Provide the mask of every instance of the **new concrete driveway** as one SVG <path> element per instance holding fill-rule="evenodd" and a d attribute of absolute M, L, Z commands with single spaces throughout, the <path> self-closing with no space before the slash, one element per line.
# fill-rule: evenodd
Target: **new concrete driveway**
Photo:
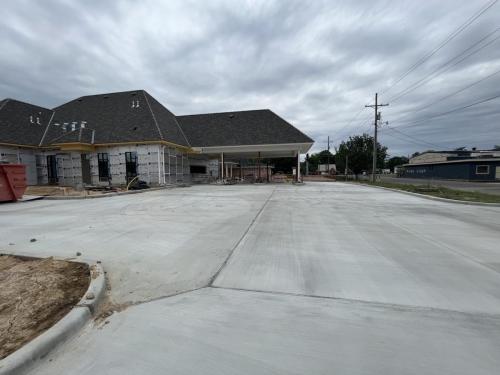
<path fill-rule="evenodd" d="M 248 186 L 203 186 L 88 201 L 35 202 L 0 206 L 0 249 L 70 256 L 77 251 L 102 260 L 111 281 L 113 300 L 137 304 L 111 316 L 107 325 L 91 324 L 79 335 L 50 355 L 33 373 L 44 374 L 360 374 L 497 374 L 500 362 L 500 209 L 439 202 L 378 189 L 339 183 L 309 183 L 303 186 L 278 185 Z"/>

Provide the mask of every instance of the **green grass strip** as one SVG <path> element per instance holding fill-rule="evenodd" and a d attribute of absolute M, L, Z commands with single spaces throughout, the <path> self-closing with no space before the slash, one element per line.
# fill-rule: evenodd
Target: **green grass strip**
<path fill-rule="evenodd" d="M 428 184 L 424 185 L 417 185 L 398 183 L 377 181 L 375 183 L 367 181 L 359 181 L 365 184 L 370 185 L 378 186 L 405 191 L 427 195 L 443 198 L 463 201 L 489 203 L 500 203 L 500 196 L 480 192 L 459 190 L 438 186 Z"/>

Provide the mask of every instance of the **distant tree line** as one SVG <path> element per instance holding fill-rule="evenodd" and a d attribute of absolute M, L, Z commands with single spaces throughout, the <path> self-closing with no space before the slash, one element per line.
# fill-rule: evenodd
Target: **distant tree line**
<path fill-rule="evenodd" d="M 351 136 L 348 140 L 341 142 L 334 155 L 329 150 L 324 150 L 314 154 L 306 155 L 309 173 L 317 173 L 319 164 L 336 164 L 337 173 L 342 174 L 345 172 L 347 163 L 348 172 L 357 175 L 363 172 L 371 173 L 372 167 L 374 138 L 366 133 L 361 135 Z M 404 156 L 395 156 L 387 159 L 387 147 L 384 146 L 377 142 L 377 169 L 390 169 L 392 173 L 395 167 L 408 163 L 408 158 Z M 305 172 L 305 163 L 302 163 L 302 172 Z"/>

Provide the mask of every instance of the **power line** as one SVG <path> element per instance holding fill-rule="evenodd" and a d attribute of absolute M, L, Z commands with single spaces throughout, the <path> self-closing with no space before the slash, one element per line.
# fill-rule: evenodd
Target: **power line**
<path fill-rule="evenodd" d="M 442 146 L 434 143 L 429 142 L 419 138 L 412 136 L 397 129 L 387 126 L 388 127 L 383 130 L 388 129 L 394 131 L 406 137 L 422 144 L 425 144 L 434 147 L 443 148 Z"/>
<path fill-rule="evenodd" d="M 484 103 L 495 99 L 500 98 L 500 94 L 496 95 L 488 98 L 463 106 L 444 112 L 440 113 L 421 119 L 413 121 L 405 125 L 399 126 L 397 127 L 399 128 L 403 128 L 412 127 L 416 125 L 421 122 L 427 121 L 434 118 L 440 117 L 469 108 L 474 106 L 479 105 Z"/>
<path fill-rule="evenodd" d="M 395 134 L 388 133 L 384 132 L 384 136 L 385 135 L 401 140 L 405 142 L 410 142 L 417 145 L 422 146 L 422 142 L 417 141 L 409 139 L 403 138 L 400 136 L 398 136 Z"/>
<path fill-rule="evenodd" d="M 431 107 L 464 91 L 500 73 L 500 70 L 498 70 L 493 73 L 474 82 L 452 93 L 432 102 L 427 105 L 421 107 L 417 109 L 412 111 L 412 112 L 394 120 L 392 121 L 398 121 L 423 110 Z"/>
<path fill-rule="evenodd" d="M 372 126 L 371 115 L 369 115 L 358 123 L 359 124 L 354 127 L 354 129 L 363 129 L 362 133 L 368 133 Z M 354 122 L 354 120 L 369 106 L 364 106 L 356 114 L 348 123 L 348 124 L 339 129 L 336 133 L 335 132 L 336 136 L 335 138 L 331 137 L 335 141 L 339 141 L 343 138 L 339 136 L 341 132 Z"/>
<path fill-rule="evenodd" d="M 366 108 L 367 107 L 362 107 L 359 112 L 357 112 L 355 116 L 347 123 L 346 127 L 350 125 Z"/>
<path fill-rule="evenodd" d="M 417 68 L 434 55 L 447 44 L 451 41 L 469 26 L 477 19 L 498 2 L 498 0 L 494 0 L 488 5 L 487 5 L 474 14 L 463 24 L 459 27 L 451 34 L 440 44 L 434 49 L 415 63 L 404 73 L 387 89 L 382 93 L 385 93 L 389 91 L 402 80 Z"/>
<path fill-rule="evenodd" d="M 332 139 L 336 140 L 340 138 L 341 137 L 338 137 L 342 131 L 349 127 L 352 123 L 352 122 L 367 108 L 363 107 L 355 114 L 355 116 L 351 118 L 352 119 L 348 121 L 346 125 L 342 126 L 340 129 L 335 132 L 335 137 L 332 137 Z"/>
<path fill-rule="evenodd" d="M 434 70 L 423 78 L 415 82 L 400 92 L 389 100 L 393 102 L 398 100 L 402 97 L 405 96 L 446 71 L 460 63 L 469 57 L 477 53 L 491 44 L 500 38 L 500 35 L 491 40 L 487 43 L 477 49 L 462 57 L 463 53 L 464 54 L 478 45 L 500 30 L 500 27 L 494 30 L 451 59 L 445 63 Z M 461 59 L 452 63 L 455 60 L 461 57 Z"/>
<path fill-rule="evenodd" d="M 387 135 L 394 138 L 401 140 L 401 141 L 413 143 L 413 144 L 421 146 L 425 145 L 428 146 L 442 150 L 451 150 L 451 148 L 449 147 L 444 147 L 444 146 L 431 143 L 415 138 L 411 137 L 404 138 L 398 135 L 397 134 L 384 132 L 384 135 Z"/>
<path fill-rule="evenodd" d="M 494 5 L 498 2 L 498 0 L 494 0 L 488 4 L 487 4 L 466 20 L 466 22 L 460 26 L 439 45 L 426 55 L 415 63 L 386 90 L 384 92 L 388 91 L 418 67 L 438 52 L 442 48 L 457 36 Z M 498 28 L 491 33 L 468 48 L 431 73 L 432 76 L 437 70 L 438 71 L 480 43 L 499 30 L 500 28 Z M 419 87 L 426 82 L 421 83 L 429 78 L 429 75 L 422 80 L 417 81 L 404 90 L 397 94 L 396 100 Z M 468 57 L 478 52 L 499 38 L 495 38 L 494 40 L 481 47 L 454 64 L 448 67 L 448 69 L 464 60 Z M 346 128 L 350 126 L 355 119 L 362 113 L 364 108 L 362 108 L 350 121 L 337 132 L 338 135 Z M 439 100 L 442 101 L 465 90 L 465 88 L 453 94 Z M 419 111 L 436 103 L 435 102 L 426 107 L 418 109 Z M 368 118 L 362 121 L 363 124 Z M 475 84 L 468 86 L 471 87 Z"/>
<path fill-rule="evenodd" d="M 355 127 L 355 129 L 357 128 L 359 129 L 363 129 L 363 133 L 368 133 L 371 128 L 373 124 L 371 117 L 372 116 L 371 114 L 369 115 L 358 123 Z M 368 107 L 366 106 L 362 107 L 365 109 Z"/>
<path fill-rule="evenodd" d="M 361 134 L 369 133 L 369 132 L 373 125 L 371 120 L 367 122 L 363 122 L 361 126 L 357 126 L 353 129 L 355 129 L 359 128 L 361 130 L 362 128 Z M 334 143 L 344 141 L 344 139 L 340 137 L 337 137 L 330 142 Z"/>

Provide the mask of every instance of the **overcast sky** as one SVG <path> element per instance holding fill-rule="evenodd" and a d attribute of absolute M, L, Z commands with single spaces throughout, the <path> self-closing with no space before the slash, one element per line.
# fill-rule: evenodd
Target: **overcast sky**
<path fill-rule="evenodd" d="M 177 115 L 185 114 L 266 108 L 270 108 L 316 140 L 314 151 L 326 148 L 327 135 L 331 137 L 335 146 L 350 135 L 373 130 L 373 111 L 362 107 L 373 102 L 374 93 L 379 91 L 381 101 L 391 103 L 381 111 L 383 120 L 403 134 L 384 126 L 380 133 L 380 141 L 389 147 L 390 155 L 407 154 L 428 149 L 467 147 L 489 148 L 500 143 L 500 98 L 449 115 L 427 119 L 432 116 L 500 94 L 500 66 L 500 18 L 500 4 L 496 4 L 425 62 L 393 87 L 394 82 L 415 63 L 439 46 L 450 34 L 492 0 L 360 1 L 210 1 L 103 1 L 7 0 L 2 2 L 2 21 L 0 25 L 0 97 L 9 97 L 52 108 L 79 96 L 144 88 Z M 435 77 L 399 99 L 398 94 L 435 71 Z M 468 51 L 473 54 L 460 62 L 462 52 L 489 34 L 488 38 Z M 445 100 L 441 99 L 484 78 L 481 82 Z"/>

